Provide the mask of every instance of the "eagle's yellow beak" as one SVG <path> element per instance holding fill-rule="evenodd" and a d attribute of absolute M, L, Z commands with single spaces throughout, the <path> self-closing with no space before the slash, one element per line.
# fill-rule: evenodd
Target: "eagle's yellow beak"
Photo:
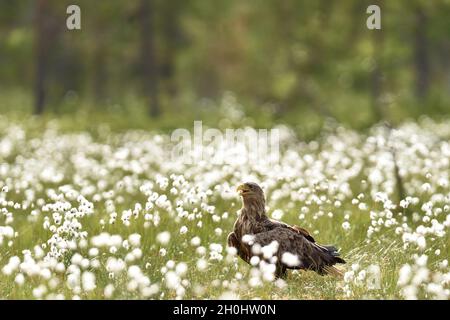
<path fill-rule="evenodd" d="M 250 191 L 249 187 L 245 184 L 242 184 L 238 186 L 236 190 L 240 195 L 242 195 L 249 192 Z"/>

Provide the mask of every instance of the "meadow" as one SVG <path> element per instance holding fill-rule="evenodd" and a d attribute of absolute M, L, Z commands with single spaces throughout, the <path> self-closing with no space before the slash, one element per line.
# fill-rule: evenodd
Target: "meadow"
<path fill-rule="evenodd" d="M 279 161 L 266 156 L 247 163 L 234 156 L 236 149 L 224 153 L 222 164 L 204 160 L 190 164 L 170 156 L 170 134 L 153 130 L 116 130 L 100 125 L 94 130 L 68 130 L 57 120 L 37 125 L 33 120 L 0 118 L 0 299 L 340 299 L 450 299 L 449 243 L 450 209 L 450 121 L 424 119 L 404 122 L 393 129 L 378 124 L 362 133 L 333 123 L 314 139 L 306 141 L 287 125 L 277 127 L 281 133 Z M 272 274 L 257 264 L 250 266 L 241 261 L 225 244 L 242 203 L 234 188 L 244 181 L 256 181 L 266 192 L 268 216 L 307 228 L 320 243 L 337 245 L 347 264 L 338 267 L 345 273 L 343 279 L 307 271 L 291 271 L 285 280 L 275 280 Z"/>

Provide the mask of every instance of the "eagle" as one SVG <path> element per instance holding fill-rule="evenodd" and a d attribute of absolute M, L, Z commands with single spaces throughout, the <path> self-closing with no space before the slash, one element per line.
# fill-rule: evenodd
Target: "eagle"
<path fill-rule="evenodd" d="M 287 269 L 295 269 L 312 270 L 321 275 L 329 274 L 341 277 L 343 273 L 333 265 L 346 262 L 340 257 L 336 246 L 318 244 L 308 231 L 295 225 L 291 226 L 285 223 L 268 218 L 266 214 L 264 193 L 261 187 L 251 181 L 238 186 L 237 191 L 242 196 L 243 204 L 238 217 L 234 225 L 234 230 L 227 237 L 228 246 L 235 248 L 239 257 L 249 264 L 252 257 L 256 256 L 262 261 L 275 264 L 275 278 L 283 278 L 287 277 Z M 270 254 L 268 254 L 264 248 L 269 248 Z"/>

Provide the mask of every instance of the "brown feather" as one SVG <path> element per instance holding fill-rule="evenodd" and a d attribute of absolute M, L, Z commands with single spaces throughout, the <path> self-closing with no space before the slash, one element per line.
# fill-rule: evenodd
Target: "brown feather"
<path fill-rule="evenodd" d="M 315 242 L 315 240 L 306 229 L 303 228 L 296 225 L 293 225 L 292 228 L 304 236 L 309 240 L 313 242 Z"/>
<path fill-rule="evenodd" d="M 327 274 L 335 276 L 339 278 L 343 278 L 344 277 L 344 273 L 340 270 L 333 266 L 328 266 L 324 267 L 324 269 L 327 273 Z"/>

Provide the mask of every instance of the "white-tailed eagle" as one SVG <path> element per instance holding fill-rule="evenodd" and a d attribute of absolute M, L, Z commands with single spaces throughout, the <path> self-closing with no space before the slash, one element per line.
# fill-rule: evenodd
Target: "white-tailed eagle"
<path fill-rule="evenodd" d="M 237 189 L 243 200 L 243 206 L 235 223 L 233 232 L 228 235 L 228 246 L 236 248 L 238 255 L 249 264 L 252 256 L 257 256 L 262 260 L 275 264 L 276 268 L 275 277 L 285 277 L 288 269 L 297 269 L 312 270 L 322 275 L 326 274 L 343 275 L 340 271 L 332 266 L 338 263 L 346 263 L 340 256 L 335 246 L 323 245 L 316 243 L 314 239 L 307 230 L 297 226 L 291 226 L 285 223 L 268 218 L 266 214 L 265 205 L 265 199 L 263 191 L 256 183 L 249 182 L 240 185 Z M 267 256 L 262 248 L 270 246 L 272 253 L 272 257 Z"/>

